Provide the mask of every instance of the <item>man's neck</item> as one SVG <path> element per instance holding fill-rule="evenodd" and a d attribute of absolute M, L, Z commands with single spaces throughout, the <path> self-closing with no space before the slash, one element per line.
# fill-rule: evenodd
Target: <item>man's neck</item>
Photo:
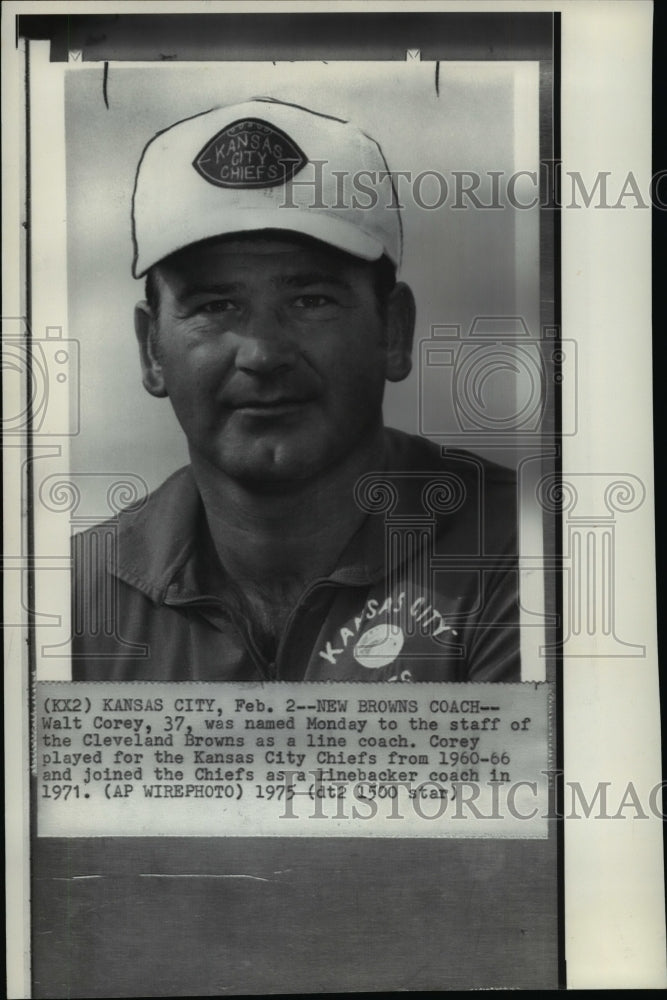
<path fill-rule="evenodd" d="M 366 472 L 382 469 L 384 462 L 384 429 L 381 429 L 343 461 L 312 480 L 301 481 L 270 489 L 232 480 L 200 457 L 192 454 L 192 468 L 204 505 L 212 538 L 218 555 L 228 574 L 239 583 L 267 583 L 289 579 L 305 583 L 331 571 L 351 537 L 360 526 L 365 516 L 354 500 L 354 483 Z"/>

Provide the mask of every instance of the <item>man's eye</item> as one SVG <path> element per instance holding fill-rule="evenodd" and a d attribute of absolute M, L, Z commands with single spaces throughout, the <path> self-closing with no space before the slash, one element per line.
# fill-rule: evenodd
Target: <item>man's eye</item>
<path fill-rule="evenodd" d="M 301 295 L 294 301 L 294 305 L 300 309 L 318 309 L 335 304 L 334 300 L 327 295 L 317 294 Z"/>
<path fill-rule="evenodd" d="M 235 308 L 235 304 L 230 300 L 220 299 L 202 303 L 198 308 L 198 311 L 208 314 L 217 314 L 231 311 Z"/>

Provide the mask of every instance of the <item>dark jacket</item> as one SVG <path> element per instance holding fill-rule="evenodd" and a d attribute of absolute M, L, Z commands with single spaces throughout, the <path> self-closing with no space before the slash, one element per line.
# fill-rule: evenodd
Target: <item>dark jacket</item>
<path fill-rule="evenodd" d="M 238 603 L 228 598 L 229 585 L 210 538 L 203 506 L 189 467 L 177 471 L 141 505 L 74 537 L 73 679 L 78 680 L 188 680 L 516 681 L 520 679 L 517 550 L 517 510 L 515 477 L 509 470 L 462 451 L 441 456 L 440 448 L 418 437 L 388 430 L 386 470 L 363 478 L 355 487 L 359 503 L 369 513 L 329 577 L 311 582 L 290 616 L 273 662 L 266 660 Z"/>

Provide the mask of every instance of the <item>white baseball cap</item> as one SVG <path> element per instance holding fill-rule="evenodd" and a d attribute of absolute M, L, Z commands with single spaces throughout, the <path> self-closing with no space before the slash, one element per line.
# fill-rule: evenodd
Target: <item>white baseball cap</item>
<path fill-rule="evenodd" d="M 285 230 L 309 236 L 369 262 L 386 254 L 398 268 L 401 256 L 402 229 L 395 189 L 382 150 L 376 141 L 349 122 L 270 98 L 262 98 L 211 110 L 179 122 L 156 134 L 145 147 L 137 169 L 132 208 L 134 250 L 133 275 L 141 278 L 150 267 L 181 248 L 215 236 L 269 229 Z"/>

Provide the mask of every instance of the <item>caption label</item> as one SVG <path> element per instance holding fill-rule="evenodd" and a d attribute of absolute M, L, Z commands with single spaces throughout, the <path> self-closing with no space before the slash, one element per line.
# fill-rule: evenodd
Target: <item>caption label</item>
<path fill-rule="evenodd" d="M 548 809 L 548 684 L 431 684 L 411 686 L 405 695 L 392 684 L 146 684 L 42 682 L 37 685 L 35 760 L 39 836 L 237 836 L 546 837 Z"/>

